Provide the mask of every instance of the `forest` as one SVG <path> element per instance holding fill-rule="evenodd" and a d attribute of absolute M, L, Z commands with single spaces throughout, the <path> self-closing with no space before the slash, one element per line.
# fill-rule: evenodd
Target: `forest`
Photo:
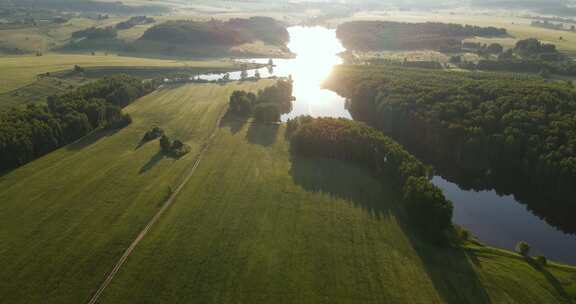
<path fill-rule="evenodd" d="M 168 21 L 154 26 L 146 31 L 141 39 L 151 41 L 185 44 L 220 45 L 230 46 L 253 42 L 259 40 L 274 45 L 285 46 L 289 39 L 289 35 L 285 25 L 269 17 L 252 17 L 248 19 L 232 19 L 227 21 L 213 20 L 205 22 L 180 20 L 178 21 Z"/>
<path fill-rule="evenodd" d="M 493 27 L 483 27 L 467 25 L 438 23 L 406 23 L 382 21 L 355 21 L 339 25 L 337 29 L 337 36 L 348 50 L 365 51 L 398 50 L 428 49 L 439 50 L 451 50 L 460 48 L 463 39 L 476 36 L 481 37 L 503 37 L 508 35 L 506 29 Z"/>
<path fill-rule="evenodd" d="M 539 194 L 549 206 L 548 211 L 555 206 L 556 214 L 560 210 L 573 209 L 576 179 L 576 118 L 573 114 L 576 110 L 576 92 L 571 84 L 566 82 L 547 82 L 538 77 L 504 74 L 482 73 L 460 73 L 378 66 L 344 66 L 339 68 L 327 85 L 341 94 L 350 98 L 350 109 L 353 117 L 379 129 L 396 139 L 418 155 L 435 164 L 449 163 L 458 170 L 473 174 L 478 178 L 492 180 L 504 175 L 524 184 L 523 188 Z M 561 217 L 556 216 L 558 222 L 566 221 Z"/>
<path fill-rule="evenodd" d="M 419 227 L 424 236 L 436 241 L 442 241 L 451 225 L 453 207 L 451 202 L 446 199 L 440 190 L 430 182 L 429 177 L 432 170 L 408 152 L 399 144 L 379 131 L 359 122 L 344 119 L 301 117 L 288 121 L 287 126 L 295 152 L 308 157 L 318 157 L 331 158 L 354 162 L 372 170 L 375 175 L 384 178 L 402 191 L 406 210 L 413 223 Z"/>
<path fill-rule="evenodd" d="M 49 97 L 46 105 L 31 104 L 25 107 L 15 107 L 0 114 L 0 170 L 7 170 L 15 168 L 65 145 L 81 138 L 94 130 L 104 128 L 120 128 L 130 123 L 131 119 L 129 115 L 122 113 L 122 108 L 138 98 L 149 93 L 155 88 L 151 82 L 144 83 L 139 79 L 123 75 L 119 75 L 103 79 L 81 87 L 72 92 L 63 95 Z"/>

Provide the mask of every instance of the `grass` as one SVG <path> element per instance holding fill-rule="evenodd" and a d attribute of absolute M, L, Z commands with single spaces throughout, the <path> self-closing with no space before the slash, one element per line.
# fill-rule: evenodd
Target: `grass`
<path fill-rule="evenodd" d="M 284 126 L 248 124 L 226 119 L 196 173 L 172 206 L 142 242 L 101 298 L 101 303 L 444 303 L 568 303 L 575 299 L 576 268 L 554 266 L 542 269 L 533 266 L 517 255 L 509 252 L 471 244 L 461 248 L 436 248 L 420 241 L 402 219 L 396 192 L 374 179 L 364 170 L 340 161 L 300 158 L 291 154 L 289 144 L 284 138 Z"/>
<path fill-rule="evenodd" d="M 269 80 L 256 83 L 217 85 L 187 85 L 164 89 L 140 99 L 125 109 L 133 117 L 134 123 L 118 131 L 99 132 L 19 168 L 0 177 L 0 281 L 0 293 L 3 303 L 81 303 L 86 301 L 122 253 L 159 207 L 194 161 L 195 156 L 226 106 L 230 93 L 236 89 L 256 90 L 270 84 Z M 165 157 L 159 153 L 158 141 L 140 144 L 141 137 L 153 126 L 160 126 L 173 138 L 181 139 L 191 146 L 193 152 L 177 160 Z"/>
<path fill-rule="evenodd" d="M 200 68 L 229 68 L 234 65 L 229 61 L 220 61 L 216 60 L 206 61 L 184 61 L 160 59 L 153 59 L 107 55 L 99 53 L 95 56 L 87 55 L 59 54 L 48 54 L 40 57 L 34 56 L 18 56 L 0 57 L 0 86 L 0 93 L 8 92 L 23 86 L 29 85 L 35 81 L 38 74 L 72 69 L 75 65 L 79 65 L 83 67 L 108 67 L 112 66 L 119 67 L 177 67 Z"/>

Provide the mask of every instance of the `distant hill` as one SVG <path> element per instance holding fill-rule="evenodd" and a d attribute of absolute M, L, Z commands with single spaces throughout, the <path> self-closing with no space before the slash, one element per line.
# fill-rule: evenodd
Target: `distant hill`
<path fill-rule="evenodd" d="M 114 14 L 128 15 L 141 14 L 152 14 L 167 13 L 169 8 L 159 5 L 154 5 L 152 0 L 150 5 L 124 5 L 121 1 L 111 2 L 106 2 L 90 0 L 0 0 L 0 7 L 16 7 L 42 9 L 59 10 L 79 12 L 84 12 Z"/>
<path fill-rule="evenodd" d="M 468 25 L 437 23 L 408 23 L 377 21 L 356 21 L 342 24 L 338 27 L 337 32 L 338 37 L 346 48 L 350 50 L 367 51 L 428 49 L 439 50 L 451 49 L 459 47 L 463 39 L 476 36 L 491 37 L 506 36 L 508 32 L 504 29 L 492 27 L 481 27 Z"/>
<path fill-rule="evenodd" d="M 207 22 L 185 21 L 170 21 L 154 26 L 146 31 L 140 40 L 191 45 L 218 46 L 233 46 L 258 41 L 262 41 L 268 44 L 279 46 L 285 46 L 289 39 L 289 35 L 285 25 L 271 18 L 265 17 L 253 17 L 248 19 L 232 19 L 228 21 L 212 20 Z"/>

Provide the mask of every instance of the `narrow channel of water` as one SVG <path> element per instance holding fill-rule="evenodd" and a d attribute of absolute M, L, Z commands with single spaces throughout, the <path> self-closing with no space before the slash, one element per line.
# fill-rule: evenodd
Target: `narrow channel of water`
<path fill-rule="evenodd" d="M 576 236 L 561 232 L 535 215 L 511 196 L 500 196 L 494 191 L 483 191 L 463 190 L 457 185 L 437 176 L 432 182 L 442 189 L 447 197 L 454 202 L 454 222 L 461 225 L 470 231 L 483 242 L 495 246 L 514 250 L 515 243 L 525 241 L 532 245 L 534 254 L 542 254 L 554 260 L 576 264 Z M 337 54 L 345 50 L 336 37 L 335 30 L 318 27 L 290 27 L 289 31 L 291 38 L 289 47 L 297 56 L 293 59 L 274 59 L 275 68 L 263 68 L 258 71 L 262 77 L 276 76 L 293 78 L 295 99 L 292 112 L 281 117 L 283 121 L 301 115 L 310 115 L 316 117 L 335 117 L 352 118 L 345 106 L 345 99 L 334 92 L 322 88 L 322 82 L 328 77 L 332 67 L 342 62 Z M 212 75 L 203 75 L 202 78 L 210 80 L 221 79 L 222 73 Z M 230 73 L 230 79 L 240 79 L 240 72 Z M 268 59 L 255 59 L 250 61 L 258 63 L 267 63 Z M 253 76 L 255 71 L 250 71 L 249 76 Z"/>

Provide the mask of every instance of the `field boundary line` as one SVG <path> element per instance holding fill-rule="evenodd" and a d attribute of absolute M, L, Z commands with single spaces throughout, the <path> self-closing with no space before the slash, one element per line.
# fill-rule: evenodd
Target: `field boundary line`
<path fill-rule="evenodd" d="M 197 155 L 192 167 L 179 184 L 175 190 L 151 219 L 132 242 L 120 258 L 116 263 L 112 270 L 96 291 L 91 297 L 87 304 L 96 304 L 102 294 L 114 278 L 133 251 L 139 243 L 147 234 L 151 228 L 168 208 L 172 205 L 178 195 L 194 174 L 200 163 L 205 153 L 216 136 L 221 122 L 226 114 L 228 106 L 227 108 L 226 105 L 216 121 L 215 127 L 212 132 L 204 141 L 200 150 Z"/>

